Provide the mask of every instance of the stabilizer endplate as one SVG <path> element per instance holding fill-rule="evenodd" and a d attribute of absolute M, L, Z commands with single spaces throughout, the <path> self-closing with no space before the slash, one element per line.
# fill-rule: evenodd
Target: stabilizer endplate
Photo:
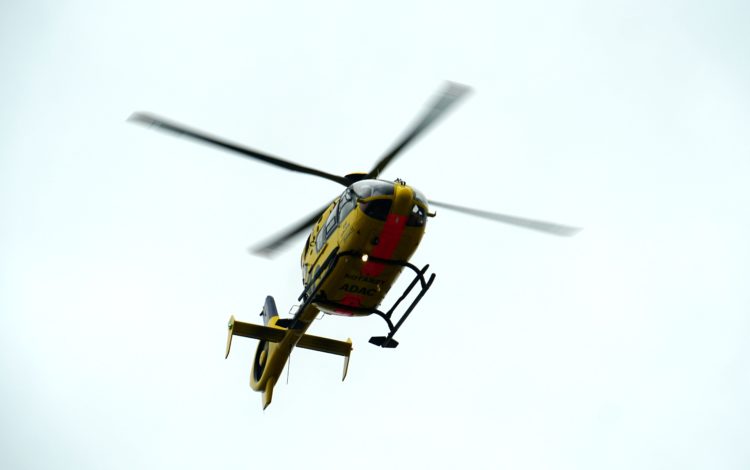
<path fill-rule="evenodd" d="M 233 335 L 233 330 L 235 319 L 233 315 L 232 315 L 228 323 L 228 334 L 226 347 L 225 354 L 225 359 L 228 358 L 229 352 L 230 352 Z"/>
<path fill-rule="evenodd" d="M 345 356 L 344 361 L 343 371 L 342 378 L 342 382 L 345 380 L 348 372 L 349 363 L 350 359 L 350 353 Z M 347 343 L 351 346 L 352 342 L 351 338 L 347 338 Z M 351 353 L 351 348 L 350 351 Z"/>

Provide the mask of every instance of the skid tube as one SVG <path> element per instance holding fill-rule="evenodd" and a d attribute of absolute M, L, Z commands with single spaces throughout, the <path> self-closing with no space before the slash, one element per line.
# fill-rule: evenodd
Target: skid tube
<path fill-rule="evenodd" d="M 431 286 L 436 275 L 432 272 L 428 279 L 424 278 L 430 264 L 425 265 L 421 270 L 411 263 L 404 261 L 379 258 L 370 256 L 368 262 L 392 265 L 408 268 L 415 274 L 414 278 L 398 299 L 388 311 L 384 312 L 376 308 L 353 307 L 329 301 L 316 295 L 318 288 L 314 289 L 311 296 L 307 296 L 307 289 L 301 294 L 300 299 L 307 297 L 312 302 L 334 309 L 338 308 L 351 311 L 378 315 L 385 321 L 389 329 L 388 336 L 374 336 L 369 339 L 370 343 L 383 348 L 395 348 L 399 344 L 393 337 Z M 351 252 L 334 253 L 330 259 L 325 263 L 327 267 L 323 275 L 323 281 L 342 257 L 362 258 L 362 253 L 349 251 Z M 418 282 L 421 289 L 395 324 L 392 318 L 395 311 L 401 303 L 413 290 Z M 309 285 L 313 285 L 319 276 L 315 276 Z M 316 274 L 321 274 L 322 270 Z"/>

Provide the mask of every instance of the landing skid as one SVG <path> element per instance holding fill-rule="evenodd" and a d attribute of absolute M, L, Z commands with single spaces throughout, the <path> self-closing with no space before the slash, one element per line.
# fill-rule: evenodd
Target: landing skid
<path fill-rule="evenodd" d="M 426 264 L 420 271 L 415 265 L 405 261 L 384 259 L 370 256 L 368 262 L 399 266 L 410 269 L 415 275 L 411 282 L 391 308 L 386 312 L 373 308 L 354 307 L 330 301 L 318 295 L 317 287 L 310 293 L 307 288 L 299 298 L 306 299 L 305 304 L 313 302 L 331 309 L 338 309 L 377 315 L 386 322 L 389 332 L 387 336 L 374 336 L 369 339 L 370 344 L 385 348 L 395 348 L 399 343 L 393 337 L 431 286 L 435 278 L 435 274 L 431 273 L 428 279 L 424 278 L 430 264 Z M 341 258 L 348 257 L 361 258 L 363 253 L 353 252 L 334 253 L 325 264 L 327 267 L 319 272 L 324 278 L 316 285 L 320 286 L 327 275 L 332 271 L 336 264 Z M 406 310 L 394 324 L 393 313 L 417 285 L 419 282 L 419 291 Z M 308 285 L 314 285 L 319 276 L 315 276 Z"/>

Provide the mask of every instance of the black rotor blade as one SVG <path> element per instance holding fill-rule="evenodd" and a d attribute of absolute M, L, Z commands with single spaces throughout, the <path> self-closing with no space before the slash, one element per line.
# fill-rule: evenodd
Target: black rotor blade
<path fill-rule="evenodd" d="M 429 205 L 436 206 L 487 219 L 504 223 L 560 236 L 572 236 L 583 230 L 580 228 L 568 226 L 542 221 L 501 214 L 456 205 L 430 200 Z"/>
<path fill-rule="evenodd" d="M 381 158 L 367 176 L 369 178 L 377 178 L 380 173 L 389 165 L 392 160 L 400 154 L 404 149 L 433 124 L 453 105 L 470 91 L 469 87 L 464 85 L 452 82 L 446 82 L 445 86 L 437 95 L 426 111 L 412 128 Z"/>
<path fill-rule="evenodd" d="M 149 113 L 137 113 L 131 115 L 127 120 L 170 132 L 229 150 L 250 158 L 256 159 L 285 169 L 324 178 L 346 186 L 350 184 L 347 178 L 297 164 L 211 135 Z"/>
<path fill-rule="evenodd" d="M 263 242 L 250 248 L 249 251 L 253 254 L 271 258 L 281 250 L 285 244 L 295 237 L 311 227 L 323 214 L 330 204 L 328 204 L 292 226 Z"/>

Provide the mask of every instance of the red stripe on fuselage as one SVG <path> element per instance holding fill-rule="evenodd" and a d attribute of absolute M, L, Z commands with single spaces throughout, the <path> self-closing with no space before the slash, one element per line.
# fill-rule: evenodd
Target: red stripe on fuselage
<path fill-rule="evenodd" d="M 339 303 L 346 306 L 353 307 L 361 307 L 363 296 L 359 295 L 348 293 L 342 299 Z M 336 313 L 343 315 L 352 316 L 353 314 L 352 312 L 346 309 L 339 308 L 335 309 Z"/>
<path fill-rule="evenodd" d="M 391 259 L 402 237 L 408 216 L 390 213 L 387 217 L 383 228 L 378 238 L 378 243 L 369 255 L 376 258 Z M 379 276 L 385 270 L 386 265 L 374 262 L 367 262 L 362 267 L 361 271 L 363 275 L 374 277 Z"/>

